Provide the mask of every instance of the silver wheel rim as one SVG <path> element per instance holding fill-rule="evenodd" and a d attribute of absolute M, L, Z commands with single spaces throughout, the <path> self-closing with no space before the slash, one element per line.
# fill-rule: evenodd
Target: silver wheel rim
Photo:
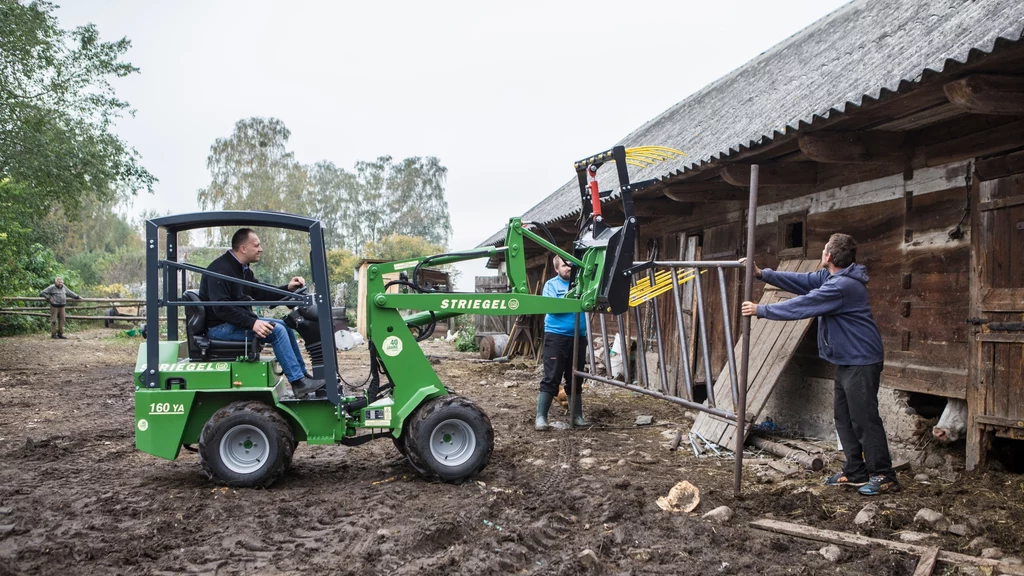
<path fill-rule="evenodd" d="M 245 474 L 255 472 L 265 465 L 270 450 L 268 438 L 260 429 L 254 426 L 245 424 L 236 426 L 227 431 L 222 439 L 219 450 L 222 462 L 232 473 Z"/>
<path fill-rule="evenodd" d="M 476 436 L 471 426 L 462 420 L 449 419 L 436 426 L 430 435 L 430 452 L 434 459 L 443 466 L 454 467 L 464 464 L 472 457 L 476 447 Z"/>

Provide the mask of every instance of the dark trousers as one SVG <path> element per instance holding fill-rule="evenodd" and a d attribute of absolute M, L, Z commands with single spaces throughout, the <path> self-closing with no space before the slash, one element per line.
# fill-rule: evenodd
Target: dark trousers
<path fill-rule="evenodd" d="M 572 370 L 571 359 L 573 355 L 574 337 L 550 333 L 545 333 L 543 345 L 544 371 L 544 376 L 540 384 L 540 391 L 557 395 L 559 386 L 564 380 L 564 386 L 567 395 L 571 394 Z M 580 348 L 576 356 L 576 370 L 582 370 L 584 363 L 586 344 L 585 338 L 581 337 Z M 577 378 L 576 394 L 582 393 L 582 378 Z"/>
<path fill-rule="evenodd" d="M 834 413 L 836 429 L 846 457 L 845 474 L 854 479 L 878 475 L 895 479 L 886 437 L 879 411 L 877 397 L 883 363 L 860 366 L 835 366 Z"/>

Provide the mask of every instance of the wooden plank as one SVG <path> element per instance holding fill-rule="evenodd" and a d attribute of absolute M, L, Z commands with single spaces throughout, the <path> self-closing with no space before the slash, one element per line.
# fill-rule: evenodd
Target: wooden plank
<path fill-rule="evenodd" d="M 145 321 L 149 318 L 145 316 L 105 316 L 79 315 L 65 314 L 65 320 L 72 320 L 110 321 Z M 8 312 L 0 312 L 0 315 L 24 316 L 37 317 L 41 317 L 50 318 L 50 312 Z M 160 316 L 160 320 L 166 320 L 166 316 Z M 183 321 L 184 318 L 179 317 L 179 321 Z"/>
<path fill-rule="evenodd" d="M 1024 120 L 1014 122 L 949 140 L 942 140 L 925 147 L 926 161 L 927 166 L 936 166 L 965 158 L 984 156 L 1017 148 L 1024 139 Z"/>
<path fill-rule="evenodd" d="M 664 188 L 663 192 L 666 197 L 676 202 L 689 203 L 748 201 L 749 191 L 721 181 L 714 186 L 701 186 L 690 189 L 682 188 L 675 185 Z"/>
<path fill-rule="evenodd" d="M 752 527 L 764 530 L 816 541 L 838 544 L 866 547 L 883 547 L 918 556 L 922 556 L 928 553 L 929 547 L 863 536 L 855 534 L 822 529 L 771 519 L 762 519 L 751 522 Z M 940 550 L 937 556 L 939 562 L 977 566 L 989 566 L 998 569 L 1001 573 L 1016 576 L 1024 576 L 1024 566 L 1016 564 L 1007 564 L 994 559 L 987 559 L 948 551 Z"/>
<path fill-rule="evenodd" d="M 748 365 L 749 374 L 748 378 L 747 413 L 752 414 L 750 409 L 751 399 L 759 389 L 761 384 L 757 377 L 770 355 L 770 351 L 778 340 L 785 323 L 760 319 L 764 326 L 757 340 L 753 339 L 753 331 L 751 340 L 758 348 L 751 348 Z M 716 399 L 723 398 L 717 405 L 721 408 L 735 413 L 736 409 L 732 401 L 730 391 L 731 383 L 726 372 L 715 382 L 716 394 Z M 716 425 L 708 432 L 713 436 L 705 436 L 713 441 L 731 448 L 734 444 L 725 444 L 733 423 L 718 420 Z M 753 424 L 752 418 L 747 422 L 748 426 Z M 737 347 L 737 358 L 742 348 Z"/>
<path fill-rule="evenodd" d="M 1020 313 L 1022 310 L 1022 302 L 1024 302 L 1024 288 L 1000 288 L 996 289 L 981 290 L 980 306 L 980 310 L 984 312 L 997 312 Z M 986 280 L 983 277 L 981 281 Z M 975 314 L 971 317 L 977 317 Z"/>
<path fill-rule="evenodd" d="M 1013 196 L 1015 197 L 1004 198 L 982 203 L 978 205 L 978 210 L 983 212 L 988 211 L 1017 206 L 1024 204 L 1024 195 Z"/>
<path fill-rule="evenodd" d="M 1007 254 L 1009 282 L 1008 288 L 1015 289 L 1024 289 L 1024 205 L 1018 205 L 1008 210 L 1009 218 L 1007 233 L 1009 237 L 1009 249 Z M 1024 312 L 1024 300 L 1020 300 L 1020 309 Z"/>
<path fill-rule="evenodd" d="M 760 318 L 753 318 L 751 329 L 751 341 L 753 345 L 750 351 L 748 369 L 752 375 L 760 368 L 757 361 L 758 355 L 758 350 L 763 348 L 768 340 L 774 341 L 778 334 L 774 335 L 769 331 L 776 328 L 779 323 Z M 729 378 L 728 370 L 726 366 L 715 381 L 716 402 L 720 408 L 731 411 L 735 410 L 731 395 L 731 382 Z M 694 428 L 710 440 L 716 443 L 720 443 L 730 423 L 720 419 L 713 419 L 704 427 L 698 428 L 696 421 Z M 768 304 L 778 302 L 780 294 L 778 290 L 765 291 L 760 304 Z M 737 363 L 739 363 L 739 352 L 742 348 L 742 340 L 736 347 Z M 752 376 L 748 376 L 748 390 L 756 379 Z"/>
<path fill-rule="evenodd" d="M 994 357 L 993 365 L 994 371 L 994 378 L 989 382 L 994 401 L 993 410 L 986 412 L 986 414 L 1002 418 L 1017 419 L 1024 418 L 1024 406 L 1020 406 L 1021 396 L 1019 383 L 1021 376 L 1021 357 L 1024 346 L 1017 344 L 998 343 L 993 345 Z"/>
<path fill-rule="evenodd" d="M 975 418 L 975 423 L 997 426 L 1017 428 L 1024 428 L 1024 419 L 1015 419 L 1003 417 L 987 415 L 977 415 Z"/>
<path fill-rule="evenodd" d="M 922 554 L 914 573 L 913 576 L 931 576 L 935 567 L 938 557 L 938 555 L 941 549 L 937 547 L 931 547 L 923 554 Z"/>
<path fill-rule="evenodd" d="M 811 319 L 805 319 L 782 322 L 778 322 L 785 325 L 776 345 L 771 351 L 765 364 L 768 368 L 766 372 L 758 375 L 759 382 L 747 399 L 747 413 L 755 416 L 749 420 L 752 425 L 762 412 L 782 373 L 811 324 Z M 722 442 L 731 447 L 735 442 L 736 427 L 730 426 L 724 436 Z M 748 434 L 748 429 L 743 431 L 744 435 Z"/>
<path fill-rule="evenodd" d="M 968 408 L 968 422 L 966 434 L 965 461 L 965 469 L 970 471 L 984 464 L 986 453 L 981 447 L 983 434 L 974 422 L 976 416 L 983 413 L 984 396 L 982 350 L 984 345 L 975 341 L 977 331 L 973 329 L 969 331 L 967 392 L 966 397 Z M 981 316 L 981 303 L 984 286 L 984 277 L 983 255 L 987 253 L 989 230 L 982 225 L 984 220 L 978 210 L 971 210 L 970 215 L 971 231 L 971 272 L 968 276 L 969 288 L 969 300 L 968 317 L 976 318 Z M 981 183 L 974 179 L 970 192 L 970 205 L 978 206 L 981 195 Z"/>
<path fill-rule="evenodd" d="M 996 343 L 1017 343 L 1024 344 L 1024 335 L 1020 334 L 1011 334 L 993 333 L 989 332 L 989 333 L 978 334 L 977 341 L 981 342 Z"/>
<path fill-rule="evenodd" d="M 761 186 L 815 186 L 817 182 L 817 164 L 813 162 L 802 162 L 800 163 L 766 163 L 760 165 L 759 182 Z M 735 186 L 745 187 L 750 185 L 750 166 L 745 164 L 729 164 L 720 169 L 720 174 L 723 180 Z"/>
<path fill-rule="evenodd" d="M 813 319 L 788 322 L 778 322 L 755 317 L 751 326 L 751 345 L 748 362 L 747 405 L 747 414 L 759 415 L 783 370 L 802 340 Z M 693 430 L 700 433 L 711 441 L 731 449 L 734 445 L 734 425 L 701 413 L 694 422 Z M 714 384 L 717 404 L 724 409 L 734 411 L 731 395 L 731 383 L 727 369 L 723 369 Z M 810 272 L 818 268 L 820 260 L 786 260 L 780 265 L 779 270 L 790 272 Z M 791 294 L 775 289 L 765 289 L 759 304 L 770 304 L 789 298 Z M 737 361 L 739 361 L 743 342 L 738 340 L 736 346 Z"/>
<path fill-rule="evenodd" d="M 983 160 L 977 161 L 975 165 L 975 169 L 979 179 L 984 180 L 990 180 L 1024 172 L 1024 151 L 1018 151 L 1012 153 Z"/>
<path fill-rule="evenodd" d="M 693 429 L 697 431 L 704 437 L 717 444 L 721 441 L 727 427 L 731 423 L 702 412 L 693 423 Z M 730 411 L 734 410 L 731 394 L 728 367 L 723 368 L 715 382 L 715 399 L 719 407 Z M 753 318 L 751 324 L 751 340 L 754 344 L 751 350 L 750 359 L 756 358 L 755 347 L 763 342 L 767 337 L 766 331 L 775 323 L 761 318 Z M 761 303 L 773 303 L 778 301 L 778 290 L 767 290 L 762 297 Z M 748 369 L 753 372 L 759 367 L 753 361 L 749 363 Z M 737 351 L 742 351 L 742 340 L 738 339 Z M 752 382 L 754 378 L 748 377 L 748 382 Z M 739 361 L 737 352 L 737 369 Z"/>
<path fill-rule="evenodd" d="M 908 132 L 931 126 L 964 115 L 965 111 L 960 107 L 948 102 L 944 102 L 921 110 L 912 114 L 871 127 L 873 130 L 890 131 L 901 131 Z"/>
<path fill-rule="evenodd" d="M 907 150 L 902 149 L 907 134 L 900 132 L 866 131 L 839 132 L 835 131 L 818 131 L 809 133 L 798 138 L 800 148 L 807 158 L 817 162 L 834 163 L 903 163 L 908 156 Z"/>

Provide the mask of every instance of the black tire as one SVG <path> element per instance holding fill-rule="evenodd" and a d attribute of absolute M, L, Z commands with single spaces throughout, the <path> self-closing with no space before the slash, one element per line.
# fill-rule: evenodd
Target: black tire
<path fill-rule="evenodd" d="M 468 399 L 454 395 L 447 395 L 423 402 L 406 422 L 406 433 L 402 435 L 406 441 L 407 454 L 411 464 L 421 475 L 453 483 L 459 483 L 479 473 L 487 464 L 494 445 L 493 428 L 487 415 Z"/>
<path fill-rule="evenodd" d="M 406 436 L 403 435 L 397 438 L 392 437 L 393 443 L 395 447 L 403 456 L 407 456 L 407 449 L 405 445 L 405 440 Z"/>
<path fill-rule="evenodd" d="M 268 487 L 280 478 L 290 465 L 295 447 L 294 435 L 286 420 L 274 409 L 266 404 L 256 401 L 240 401 L 228 405 L 214 413 L 201 432 L 199 447 L 199 459 L 205 473 L 210 478 L 232 487 Z"/>
<path fill-rule="evenodd" d="M 397 438 L 392 438 L 395 448 L 406 458 L 406 462 L 421 476 L 427 477 L 431 477 L 430 471 L 417 465 L 409 456 L 409 450 L 407 445 L 407 441 L 410 436 L 408 432 L 411 418 L 406 420 L 403 426 L 403 431 L 401 436 Z"/>

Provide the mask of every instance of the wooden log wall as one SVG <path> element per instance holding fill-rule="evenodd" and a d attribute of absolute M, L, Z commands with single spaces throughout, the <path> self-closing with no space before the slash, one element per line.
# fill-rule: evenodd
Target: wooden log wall
<path fill-rule="evenodd" d="M 873 312 L 882 334 L 887 356 L 883 384 L 893 388 L 961 398 L 965 397 L 967 384 L 970 251 L 970 219 L 964 217 L 969 195 L 965 180 L 968 164 L 961 162 L 916 171 L 910 180 L 896 174 L 774 202 L 759 207 L 756 234 L 758 266 L 777 268 L 781 253 L 794 257 L 818 257 L 833 232 L 847 232 L 858 240 L 858 262 L 868 267 Z M 654 237 L 661 246 L 673 246 L 681 233 L 702 234 L 701 259 L 736 259 L 745 249 L 745 215 L 743 211 L 723 211 L 716 203 L 697 207 L 690 219 L 667 218 L 642 228 L 641 246 Z M 713 372 L 720 372 L 726 361 L 717 279 L 705 278 L 704 289 Z M 813 329 L 796 356 L 797 369 L 807 377 L 832 378 L 832 366 L 818 359 Z M 785 236 L 781 229 L 793 213 L 801 216 L 805 228 L 803 252 L 799 253 L 780 245 Z M 738 328 L 738 307 L 741 285 L 739 274 L 727 273 L 734 335 Z M 677 342 L 672 307 L 663 305 L 662 318 L 663 339 L 667 342 Z M 678 255 L 662 251 L 661 258 L 676 259 Z M 755 283 L 755 300 L 760 297 L 761 283 Z M 698 379 L 703 376 L 703 368 L 697 363 Z"/>

